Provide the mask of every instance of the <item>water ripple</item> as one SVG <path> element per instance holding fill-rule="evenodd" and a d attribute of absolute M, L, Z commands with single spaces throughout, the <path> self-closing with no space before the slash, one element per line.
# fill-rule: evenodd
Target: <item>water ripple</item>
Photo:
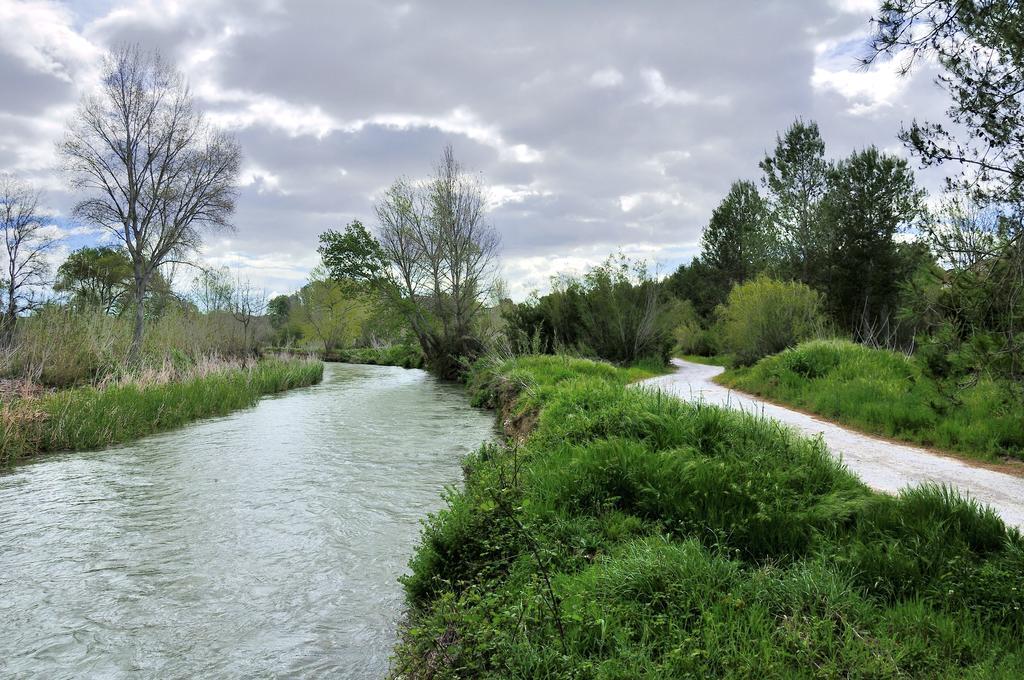
<path fill-rule="evenodd" d="M 439 507 L 442 487 L 460 480 L 459 457 L 493 434 L 492 415 L 469 409 L 460 388 L 438 383 L 422 372 L 380 367 L 327 365 L 323 384 L 261 401 L 258 407 L 105 451 L 52 455 L 21 465 L 0 479 L 0 675 L 23 677 L 319 677 L 372 678 L 384 675 L 403 602 L 397 576 L 403 572 L 418 535 L 420 518 Z"/>

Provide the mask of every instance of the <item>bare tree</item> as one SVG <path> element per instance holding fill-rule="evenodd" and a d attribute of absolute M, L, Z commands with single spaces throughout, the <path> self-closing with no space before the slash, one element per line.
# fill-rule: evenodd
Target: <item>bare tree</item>
<path fill-rule="evenodd" d="M 35 308 L 41 303 L 38 287 L 46 284 L 51 265 L 45 255 L 58 240 L 47 232 L 38 214 L 39 193 L 10 174 L 0 174 L 0 227 L 3 237 L 3 270 L 0 274 L 0 290 L 3 296 L 3 306 L 0 312 L 0 335 L 5 344 L 11 341 L 17 318 L 22 313 Z"/>
<path fill-rule="evenodd" d="M 231 308 L 233 317 L 242 325 L 243 333 L 243 344 L 248 348 L 255 349 L 255 327 L 253 331 L 252 344 L 250 344 L 249 330 L 254 321 L 265 313 L 267 305 L 267 295 L 266 290 L 255 287 L 251 281 L 238 279 L 234 287 L 234 293 Z"/>
<path fill-rule="evenodd" d="M 136 312 L 130 360 L 137 360 L 144 332 L 144 301 L 149 283 L 162 265 L 182 260 L 201 243 L 203 229 L 230 229 L 241 155 L 235 138 L 209 126 L 196 107 L 184 77 L 155 52 L 147 52 L 136 46 L 124 46 L 108 56 L 100 88 L 82 100 L 62 142 L 57 145 L 74 187 L 87 195 L 75 208 L 76 215 L 109 231 L 124 244 L 133 264 L 133 289 Z"/>
<path fill-rule="evenodd" d="M 397 181 L 377 204 L 376 211 L 380 224 L 379 238 L 385 260 L 389 265 L 387 290 L 391 292 L 417 337 L 428 360 L 440 375 L 452 378 L 459 370 L 459 358 L 477 356 L 482 349 L 475 333 L 474 325 L 494 285 L 496 259 L 499 243 L 498 235 L 486 219 L 486 193 L 481 177 L 466 173 L 455 158 L 451 148 L 447 147 L 433 177 L 426 182 L 412 184 L 404 180 Z"/>

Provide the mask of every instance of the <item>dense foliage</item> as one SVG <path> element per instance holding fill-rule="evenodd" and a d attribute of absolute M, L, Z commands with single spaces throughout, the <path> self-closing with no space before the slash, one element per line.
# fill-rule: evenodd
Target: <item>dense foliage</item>
<path fill-rule="evenodd" d="M 895 497 L 873 493 L 831 458 L 819 442 L 798 437 L 768 421 L 713 407 L 685 403 L 625 386 L 643 373 L 555 355 L 477 367 L 470 384 L 480 401 L 499 404 L 506 429 L 521 434 L 532 422 L 537 425 L 522 446 L 486 447 L 466 461 L 466 488 L 448 494 L 448 507 L 430 518 L 405 585 L 412 616 L 395 659 L 395 673 L 406 678 L 492 677 L 579 678 L 810 676 L 851 677 L 1011 677 L 1024 673 L 1019 641 L 1024 629 L 1024 539 L 991 512 L 939 488 L 910 489 Z"/>
<path fill-rule="evenodd" d="M 570 351 L 619 363 L 630 363 L 646 358 L 667 360 L 672 344 L 673 326 L 679 321 L 677 307 L 643 264 L 618 255 L 611 257 L 579 278 L 564 276 L 554 281 L 551 292 L 519 304 L 506 303 L 502 310 L 507 341 L 514 353 L 550 353 Z"/>

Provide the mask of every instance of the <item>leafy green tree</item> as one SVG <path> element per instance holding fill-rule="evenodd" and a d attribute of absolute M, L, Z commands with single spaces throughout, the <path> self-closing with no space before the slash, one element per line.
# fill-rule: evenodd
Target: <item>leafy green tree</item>
<path fill-rule="evenodd" d="M 728 286 L 746 281 L 766 269 L 771 263 L 775 247 L 774 230 L 769 218 L 768 208 L 753 182 L 738 181 L 733 183 L 727 195 L 713 213 L 702 238 L 702 261 L 721 273 L 721 278 Z"/>
<path fill-rule="evenodd" d="M 905 159 L 882 153 L 872 146 L 836 164 L 829 173 L 829 189 L 821 211 L 822 232 L 828 236 L 822 238 L 823 261 L 821 289 L 825 294 L 828 308 L 838 322 L 861 339 L 874 339 L 896 316 L 901 283 L 907 280 L 917 263 L 907 261 L 908 250 L 900 246 L 895 237 L 901 229 L 909 226 L 922 216 L 924 208 L 924 191 L 917 187 L 913 173 Z"/>
<path fill-rule="evenodd" d="M 230 312 L 235 291 L 235 283 L 227 267 L 216 268 L 202 269 L 193 280 L 191 298 L 201 313 Z"/>
<path fill-rule="evenodd" d="M 822 240 L 819 217 L 819 208 L 827 192 L 829 165 L 825 158 L 825 146 L 816 123 L 797 119 L 778 139 L 774 153 L 766 156 L 760 163 L 773 217 L 777 226 L 788 275 L 807 283 L 813 282 Z"/>
<path fill-rule="evenodd" d="M 915 121 L 900 133 L 901 140 L 926 166 L 949 163 L 953 170 L 946 180 L 954 196 L 951 204 L 924 234 L 939 260 L 947 264 L 940 307 L 949 325 L 933 334 L 935 365 L 947 363 L 951 369 L 976 374 L 992 370 L 1018 380 L 1024 372 L 1024 338 L 1019 331 L 1024 297 L 1024 5 L 1017 0 L 885 0 L 876 16 L 872 54 L 864 61 L 869 64 L 883 57 L 902 58 L 901 71 L 908 73 L 921 61 L 937 62 L 942 68 L 937 80 L 950 96 L 949 124 Z"/>
<path fill-rule="evenodd" d="M 901 132 L 902 141 L 928 165 L 954 161 L 960 173 L 950 178 L 951 184 L 985 200 L 1024 205 L 1024 6 L 1017 0 L 885 0 L 874 20 L 873 52 L 865 61 L 869 64 L 882 56 L 903 57 L 902 72 L 907 73 L 920 61 L 933 58 L 943 67 L 938 79 L 953 101 L 947 112 L 951 125 L 915 121 Z"/>
<path fill-rule="evenodd" d="M 298 293 L 299 304 L 295 310 L 307 337 L 315 337 L 323 347 L 325 355 L 349 344 L 360 334 L 363 321 L 367 314 L 367 306 L 356 288 L 335 280 L 329 275 L 325 267 L 319 265 L 310 273 L 310 280 Z"/>
<path fill-rule="evenodd" d="M 292 303 L 291 297 L 287 295 L 279 295 L 274 297 L 268 302 L 267 311 L 270 324 L 273 329 L 278 330 L 287 323 L 291 309 Z"/>
<path fill-rule="evenodd" d="M 328 230 L 319 236 L 320 245 L 318 249 L 324 265 L 333 279 L 340 281 L 344 280 L 376 283 L 383 279 L 387 264 L 383 250 L 380 244 L 370 233 L 359 220 L 354 220 L 345 227 L 343 232 Z"/>
<path fill-rule="evenodd" d="M 70 303 L 75 307 L 100 309 L 107 313 L 119 313 L 130 293 L 133 282 L 133 267 L 130 259 L 122 249 L 111 247 L 85 247 L 71 253 L 68 257 L 58 268 L 54 288 L 55 292 L 69 295 Z"/>
<path fill-rule="evenodd" d="M 517 354 L 540 353 L 554 353 L 569 349 L 577 349 L 581 341 L 582 321 L 580 316 L 582 289 L 579 281 L 570 276 L 560 275 L 551 278 L 551 292 L 539 297 L 535 294 L 523 303 L 502 305 L 501 313 L 505 323 L 505 333 L 511 349 Z"/>

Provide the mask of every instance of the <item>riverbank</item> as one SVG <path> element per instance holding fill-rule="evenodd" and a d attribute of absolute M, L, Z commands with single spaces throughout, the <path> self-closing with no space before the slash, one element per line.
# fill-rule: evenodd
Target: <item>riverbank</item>
<path fill-rule="evenodd" d="M 874 349 L 843 340 L 819 340 L 809 342 L 761 360 L 751 367 L 729 369 L 715 379 L 719 384 L 818 415 L 864 432 L 953 452 L 988 463 L 1002 462 L 1003 458 L 1019 461 L 1024 460 L 1024 407 L 1017 387 L 982 377 L 968 384 L 942 384 L 925 373 L 915 359 L 896 352 Z"/>
<path fill-rule="evenodd" d="M 3 426 L 0 436 L 0 467 L 24 457 L 50 451 L 95 449 L 175 428 L 201 418 L 223 415 L 255 404 L 261 396 L 317 383 L 322 379 L 323 365 L 320 361 L 270 358 L 246 365 L 236 364 L 208 367 L 201 366 L 183 376 L 165 380 L 158 376 L 143 376 L 100 387 L 78 387 L 0 403 L 0 416 Z"/>
<path fill-rule="evenodd" d="M 327 361 L 366 365 L 394 366 L 405 368 L 424 368 L 425 360 L 420 348 L 409 345 L 394 345 L 385 347 L 352 348 L 340 350 L 334 350 L 323 355 L 323 360 Z"/>
<path fill-rule="evenodd" d="M 561 357 L 527 357 L 473 371 L 469 384 L 476 401 L 497 406 L 504 429 L 522 445 L 485 447 L 466 460 L 466 488 L 448 495 L 448 507 L 430 518 L 404 584 L 412 619 L 394 658 L 397 677 L 645 677 L 777 675 L 896 676 L 1013 676 L 1024 673 L 1024 658 L 1017 645 L 1024 629 L 1024 540 L 991 512 L 942 489 L 925 487 L 890 496 L 873 492 L 829 455 L 820 441 L 803 438 L 769 420 L 625 387 L 640 375 L 605 364 Z"/>

